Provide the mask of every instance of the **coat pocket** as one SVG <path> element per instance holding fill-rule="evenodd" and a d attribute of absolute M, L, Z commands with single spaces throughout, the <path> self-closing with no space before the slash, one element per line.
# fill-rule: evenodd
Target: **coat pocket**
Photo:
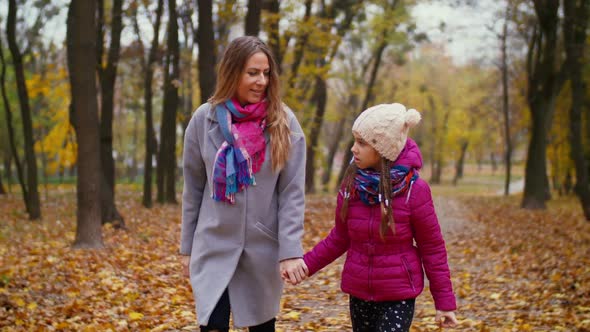
<path fill-rule="evenodd" d="M 255 227 L 268 237 L 277 242 L 278 242 L 278 234 L 269 229 L 269 228 L 260 222 L 256 222 Z"/>
<path fill-rule="evenodd" d="M 414 279 L 409 265 L 405 256 L 401 256 L 401 259 L 405 270 L 407 274 L 410 285 L 411 286 L 413 291 L 416 292 L 415 284 L 414 283 Z"/>

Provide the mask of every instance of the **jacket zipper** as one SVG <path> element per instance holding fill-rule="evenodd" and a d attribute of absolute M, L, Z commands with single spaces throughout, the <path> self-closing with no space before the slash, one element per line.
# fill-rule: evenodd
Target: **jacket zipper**
<path fill-rule="evenodd" d="M 402 256 L 402 261 L 405 269 L 407 273 L 410 284 L 415 294 L 416 290 L 411 272 L 407 261 L 405 256 Z"/>
<path fill-rule="evenodd" d="M 372 286 L 372 273 L 373 257 L 374 253 L 373 242 L 373 230 L 372 223 L 373 225 L 374 208 L 370 207 L 369 229 L 369 242 L 368 244 L 370 249 L 369 254 L 369 273 L 368 278 L 369 296 L 371 301 L 375 300 L 374 299 L 373 291 Z"/>

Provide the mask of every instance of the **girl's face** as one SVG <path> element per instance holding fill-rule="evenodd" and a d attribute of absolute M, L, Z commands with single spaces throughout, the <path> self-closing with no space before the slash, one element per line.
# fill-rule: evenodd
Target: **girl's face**
<path fill-rule="evenodd" d="M 269 85 L 270 71 L 269 60 L 265 53 L 261 52 L 257 52 L 248 59 L 243 69 L 237 89 L 235 97 L 236 97 L 241 105 L 256 103 L 261 101 L 265 94 L 268 83 Z"/>
<path fill-rule="evenodd" d="M 371 168 L 378 169 L 379 165 L 381 161 L 381 157 L 379 153 L 371 146 L 358 135 L 353 132 L 353 134 L 355 141 L 353 146 L 351 150 L 354 156 L 354 162 L 358 168 L 363 169 L 367 168 Z"/>

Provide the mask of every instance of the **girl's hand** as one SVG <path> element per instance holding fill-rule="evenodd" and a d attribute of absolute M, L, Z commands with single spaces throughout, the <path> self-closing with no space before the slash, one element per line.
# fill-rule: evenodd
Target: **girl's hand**
<path fill-rule="evenodd" d="M 280 273 L 283 280 L 287 283 L 293 285 L 297 285 L 307 277 L 308 273 L 308 269 L 303 259 L 301 258 L 294 258 L 292 259 L 287 259 L 280 262 Z"/>
<path fill-rule="evenodd" d="M 454 311 L 448 311 L 436 310 L 436 315 L 435 320 L 439 325 L 441 327 L 455 327 L 458 323 Z"/>
<path fill-rule="evenodd" d="M 189 269 L 190 261 L 190 256 L 183 256 L 181 257 L 182 273 L 184 277 L 190 277 Z"/>

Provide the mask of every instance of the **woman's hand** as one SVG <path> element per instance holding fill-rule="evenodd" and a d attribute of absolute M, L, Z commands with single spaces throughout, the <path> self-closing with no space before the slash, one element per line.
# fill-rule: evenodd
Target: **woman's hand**
<path fill-rule="evenodd" d="M 296 285 L 302 281 L 307 277 L 308 273 L 308 269 L 303 259 L 301 258 L 294 258 L 292 259 L 287 259 L 280 262 L 280 271 L 282 279 L 289 284 Z"/>
<path fill-rule="evenodd" d="M 439 325 L 441 327 L 455 327 L 458 323 L 454 311 L 448 311 L 436 310 L 436 315 L 435 320 Z"/>
<path fill-rule="evenodd" d="M 190 277 L 189 269 L 190 261 L 190 256 L 181 256 L 181 260 L 182 270 L 183 276 L 188 277 Z"/>

